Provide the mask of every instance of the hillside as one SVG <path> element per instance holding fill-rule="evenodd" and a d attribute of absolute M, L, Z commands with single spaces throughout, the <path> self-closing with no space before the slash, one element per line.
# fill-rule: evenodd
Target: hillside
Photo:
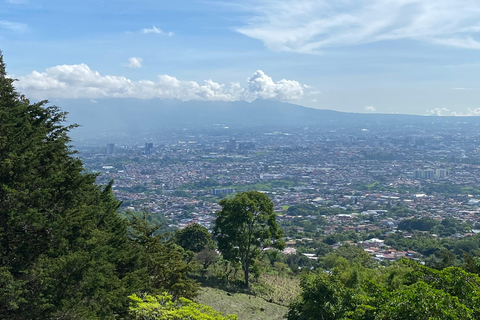
<path fill-rule="evenodd" d="M 259 297 L 242 293 L 235 293 L 227 294 L 227 292 L 219 289 L 207 287 L 202 287 L 197 299 L 199 303 L 211 306 L 215 310 L 219 311 L 225 314 L 231 314 L 233 313 L 238 315 L 239 320 L 257 319 L 260 320 L 278 320 L 283 319 L 289 308 L 274 303 L 270 303 Z"/>

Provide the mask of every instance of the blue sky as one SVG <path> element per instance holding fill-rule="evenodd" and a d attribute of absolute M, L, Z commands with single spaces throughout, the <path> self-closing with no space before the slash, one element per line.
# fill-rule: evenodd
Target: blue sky
<path fill-rule="evenodd" d="M 0 48 L 3 52 L 8 72 L 18 80 L 17 88 L 33 99 L 87 98 L 96 103 L 109 98 L 121 98 L 250 101 L 257 98 L 280 100 L 316 108 L 355 112 L 368 112 L 455 115 L 480 115 L 480 0 L 266 0 L 212 1 L 182 0 L 171 1 L 123 0 L 110 1 L 0 0 Z"/>

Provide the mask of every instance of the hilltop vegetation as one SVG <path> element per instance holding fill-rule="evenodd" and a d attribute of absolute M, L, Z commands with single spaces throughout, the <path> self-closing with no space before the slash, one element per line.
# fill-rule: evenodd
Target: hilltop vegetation
<path fill-rule="evenodd" d="M 145 216 L 131 216 L 131 221 L 121 218 L 117 211 L 121 203 L 112 195 L 112 182 L 102 188 L 95 183 L 96 175 L 84 172 L 82 163 L 70 148 L 69 130 L 76 126 L 64 124 L 66 114 L 44 101 L 33 103 L 13 89 L 13 80 L 7 77 L 2 57 L 0 53 L 0 319 L 110 319 L 127 317 L 128 296 L 136 292 L 148 292 L 154 294 L 168 291 L 177 296 L 193 297 L 196 293 L 197 283 L 186 276 L 192 265 L 183 258 L 183 250 L 173 243 L 164 242 L 162 234 L 154 234 L 158 227 L 150 225 Z"/>

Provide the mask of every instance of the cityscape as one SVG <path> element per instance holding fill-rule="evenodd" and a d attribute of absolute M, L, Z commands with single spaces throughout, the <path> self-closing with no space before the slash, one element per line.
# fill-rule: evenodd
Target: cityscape
<path fill-rule="evenodd" d="M 76 145 L 88 170 L 99 173 L 97 183 L 106 184 L 113 179 L 114 195 L 123 201 L 121 211 L 146 211 L 166 218 L 170 227 L 179 229 L 196 222 L 210 230 L 216 214 L 220 209 L 219 200 L 241 191 L 256 190 L 266 194 L 273 202 L 275 211 L 287 237 L 286 253 L 296 253 L 295 240 L 321 240 L 332 234 L 352 231 L 369 235 L 362 243 L 363 247 L 380 261 L 397 259 L 406 255 L 409 250 L 399 252 L 383 243 L 391 232 L 400 232 L 397 228 L 402 221 L 414 218 L 430 218 L 439 222 L 452 217 L 465 226 L 461 232 L 432 236 L 460 239 L 480 232 L 480 190 L 477 186 L 480 179 L 480 134 L 468 128 L 459 131 L 456 125 L 446 126 L 426 130 L 419 126 L 401 126 L 370 128 L 291 128 L 280 131 L 268 128 L 231 131 L 227 128 L 200 131 L 193 134 L 187 130 L 138 136 L 139 142 L 117 140 L 103 144 L 86 139 Z M 305 204 L 336 210 L 334 214 L 322 214 L 323 224 L 311 223 L 319 217 L 312 213 L 297 217 L 289 208 Z M 315 248 L 308 248 L 303 253 L 316 260 Z M 401 216 L 390 209 L 399 207 L 406 209 Z M 412 235 L 407 232 L 403 232 L 404 238 Z M 425 258 L 417 253 L 416 258 Z M 332 248 L 341 244 L 333 243 Z"/>

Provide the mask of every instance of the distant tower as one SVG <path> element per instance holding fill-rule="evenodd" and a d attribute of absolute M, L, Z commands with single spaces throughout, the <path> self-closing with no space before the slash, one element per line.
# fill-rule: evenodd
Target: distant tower
<path fill-rule="evenodd" d="M 153 143 L 145 143 L 145 155 L 150 155 L 152 152 L 153 147 Z"/>
<path fill-rule="evenodd" d="M 423 171 L 424 177 L 425 179 L 429 179 L 430 180 L 435 178 L 435 170 L 431 169 L 427 169 Z"/>
<path fill-rule="evenodd" d="M 227 144 L 226 146 L 226 150 L 229 151 L 235 151 L 237 148 L 237 142 L 233 137 Z"/>
<path fill-rule="evenodd" d="M 106 146 L 106 154 L 107 156 L 112 155 L 116 154 L 115 153 L 115 144 L 113 143 L 108 143 Z"/>
<path fill-rule="evenodd" d="M 436 169 L 435 176 L 438 179 L 442 179 L 447 177 L 447 170 L 445 169 Z"/>

